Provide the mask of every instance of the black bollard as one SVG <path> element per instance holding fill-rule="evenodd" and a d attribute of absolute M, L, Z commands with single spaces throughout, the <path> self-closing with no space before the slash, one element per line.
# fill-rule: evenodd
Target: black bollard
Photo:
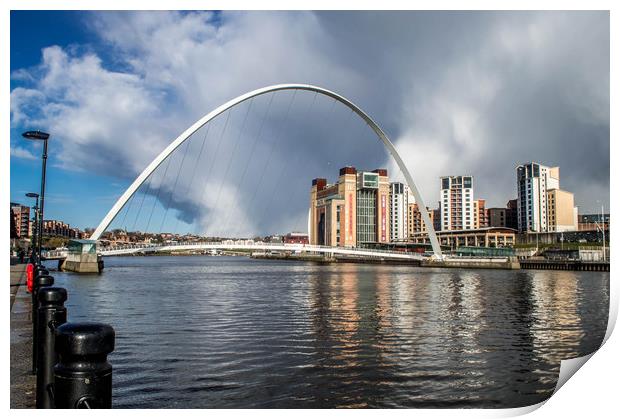
<path fill-rule="evenodd" d="M 38 324 L 37 320 L 38 314 L 38 301 L 37 297 L 39 288 L 47 286 L 50 286 L 54 284 L 54 279 L 51 275 L 43 274 L 35 277 L 33 282 L 32 305 L 33 327 L 32 340 L 33 338 L 32 363 L 32 374 L 36 374 L 37 368 L 37 359 L 38 337 Z"/>
<path fill-rule="evenodd" d="M 54 365 L 58 362 L 58 357 L 55 351 L 55 329 L 66 322 L 67 314 L 64 303 L 67 299 L 67 293 L 64 288 L 54 287 L 41 287 L 38 292 L 39 307 L 38 312 L 38 347 L 36 395 L 36 407 L 40 409 L 50 409 L 54 407 L 54 403 L 51 392 L 54 380 Z"/>
<path fill-rule="evenodd" d="M 95 323 L 65 323 L 56 330 L 56 351 L 59 356 L 59 361 L 54 368 L 54 388 L 55 406 L 62 409 L 95 408 L 112 408 L 112 367 L 107 360 L 107 355 L 114 350 L 115 331 L 110 325 Z"/>
<path fill-rule="evenodd" d="M 31 297 L 32 297 L 32 322 L 35 323 L 37 315 L 37 310 L 36 312 L 38 302 L 37 297 L 35 290 L 36 284 L 36 279 L 40 276 L 49 275 L 49 271 L 45 267 L 41 265 L 36 265 L 33 270 L 33 283 L 32 285 L 33 289 Z"/>
<path fill-rule="evenodd" d="M 36 285 L 36 278 L 45 275 L 49 275 L 49 271 L 45 267 L 41 265 L 36 265 L 33 270 L 33 285 L 32 283 L 33 291 L 31 296 L 32 298 L 32 323 L 36 322 L 36 305 L 38 304 L 36 294 L 34 289 Z"/>

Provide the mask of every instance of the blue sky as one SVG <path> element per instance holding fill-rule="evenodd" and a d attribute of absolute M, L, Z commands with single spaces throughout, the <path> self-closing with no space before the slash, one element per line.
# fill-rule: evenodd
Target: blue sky
<path fill-rule="evenodd" d="M 105 213 L 119 192 L 119 188 L 125 185 L 114 178 L 62 169 L 57 166 L 58 140 L 52 136 L 49 142 L 49 153 L 47 173 L 46 218 L 66 220 L 72 224 L 82 228 L 94 225 Z M 66 11 L 11 11 L 11 71 L 33 67 L 40 64 L 42 49 L 51 45 L 59 45 L 65 47 L 80 45 L 94 47 L 97 39 L 86 28 L 85 16 L 89 13 Z M 41 148 L 22 138 L 21 134 L 24 130 L 33 129 L 45 130 L 47 127 L 31 126 L 11 126 L 11 145 L 17 144 L 32 153 L 37 159 L 23 158 L 11 158 L 10 197 L 12 202 L 18 202 L 28 205 L 31 200 L 25 197 L 25 192 L 40 192 L 41 160 Z M 80 198 L 94 189 L 99 194 L 98 199 L 86 201 Z M 11 78 L 11 90 L 24 83 Z"/>
<path fill-rule="evenodd" d="M 430 208 L 437 204 L 440 175 L 473 174 L 476 198 L 487 199 L 487 206 L 502 206 L 515 195 L 514 166 L 530 160 L 561 168 L 561 187 L 574 193 L 582 214 L 609 205 L 609 14 L 604 12 L 362 12 L 106 12 L 12 11 L 11 16 L 11 201 L 27 203 L 24 193 L 39 189 L 40 148 L 20 137 L 23 130 L 40 129 L 50 132 L 46 218 L 61 219 L 81 228 L 95 227 L 125 188 L 167 144 L 200 117 L 231 98 L 266 85 L 290 82 L 314 83 L 348 96 L 378 121 L 396 145 Z M 154 224 L 184 232 L 215 233 L 228 218 L 237 234 L 284 232 L 303 227 L 310 178 L 323 176 L 333 180 L 339 167 L 352 163 L 360 168 L 387 167 L 397 180 L 398 170 L 361 124 L 349 120 L 349 114 L 321 98 L 314 103 L 311 96 L 281 94 L 270 103 L 268 96 L 231 112 L 229 127 L 225 128 L 224 115 L 211 125 L 222 133 L 204 138 L 202 131 L 187 145 L 187 160 L 176 152 L 170 177 L 163 177 L 163 166 L 140 192 L 146 197 L 143 211 L 139 195 L 120 219 L 141 219 L 152 208 Z M 261 123 L 265 121 L 263 138 L 257 139 Z M 284 117 L 290 98 L 292 117 Z M 175 182 L 175 169 L 184 174 Z M 202 156 L 200 140 L 207 144 Z"/>

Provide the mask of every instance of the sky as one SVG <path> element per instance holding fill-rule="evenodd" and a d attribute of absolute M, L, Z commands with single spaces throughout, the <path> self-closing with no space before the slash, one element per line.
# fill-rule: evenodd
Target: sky
<path fill-rule="evenodd" d="M 396 146 L 429 207 L 437 207 L 441 175 L 474 175 L 474 197 L 486 199 L 488 207 L 501 207 L 516 196 L 515 165 L 530 161 L 560 167 L 560 188 L 573 192 L 581 213 L 592 213 L 609 206 L 610 141 L 609 132 L 609 13 L 603 12 L 107 12 L 11 11 L 11 202 L 27 203 L 24 193 L 39 190 L 41 145 L 21 139 L 20 133 L 33 128 L 50 132 L 45 219 L 60 219 L 80 228 L 95 227 L 134 179 L 171 141 L 201 117 L 228 100 L 256 88 L 283 83 L 311 83 L 345 95 L 369 114 L 383 129 Z M 112 226 L 135 229 L 243 236 L 305 230 L 311 178 L 324 177 L 334 182 L 339 168 L 349 164 L 366 171 L 385 166 L 395 181 L 403 176 L 368 127 L 341 105 L 310 92 L 288 92 L 260 96 L 224 113 L 205 126 L 163 163 L 121 212 Z"/>

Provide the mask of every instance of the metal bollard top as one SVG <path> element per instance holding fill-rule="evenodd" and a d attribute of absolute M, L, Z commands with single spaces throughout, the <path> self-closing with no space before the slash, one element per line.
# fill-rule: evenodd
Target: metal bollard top
<path fill-rule="evenodd" d="M 35 277 L 49 274 L 49 270 L 44 267 L 35 267 L 34 270 L 34 275 Z"/>
<path fill-rule="evenodd" d="M 114 349 L 114 345 L 115 333 L 113 328 L 107 324 L 97 323 L 66 323 L 56 328 L 56 351 L 62 355 L 93 356 L 110 354 Z"/>
<path fill-rule="evenodd" d="M 50 286 L 54 284 L 54 279 L 52 276 L 48 275 L 41 275 L 36 277 L 34 283 L 35 287 L 39 287 Z"/>
<path fill-rule="evenodd" d="M 38 298 L 39 302 L 43 304 L 56 305 L 62 305 L 67 299 L 67 292 L 65 288 L 57 287 L 41 287 L 38 292 Z"/>

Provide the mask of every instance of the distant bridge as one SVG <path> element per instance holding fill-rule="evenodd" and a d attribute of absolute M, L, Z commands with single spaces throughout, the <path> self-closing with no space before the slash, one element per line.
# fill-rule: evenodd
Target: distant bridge
<path fill-rule="evenodd" d="M 242 244 L 219 242 L 180 242 L 165 244 L 136 244 L 119 246 L 101 247 L 98 253 L 104 256 L 117 256 L 150 253 L 217 250 L 240 251 L 264 251 L 287 252 L 350 256 L 388 260 L 424 260 L 429 258 L 418 253 L 390 251 L 386 250 L 361 248 L 337 247 L 301 244 L 277 243 L 264 243 Z M 49 260 L 66 258 L 67 250 L 62 251 L 51 251 L 42 253 L 43 258 Z"/>

